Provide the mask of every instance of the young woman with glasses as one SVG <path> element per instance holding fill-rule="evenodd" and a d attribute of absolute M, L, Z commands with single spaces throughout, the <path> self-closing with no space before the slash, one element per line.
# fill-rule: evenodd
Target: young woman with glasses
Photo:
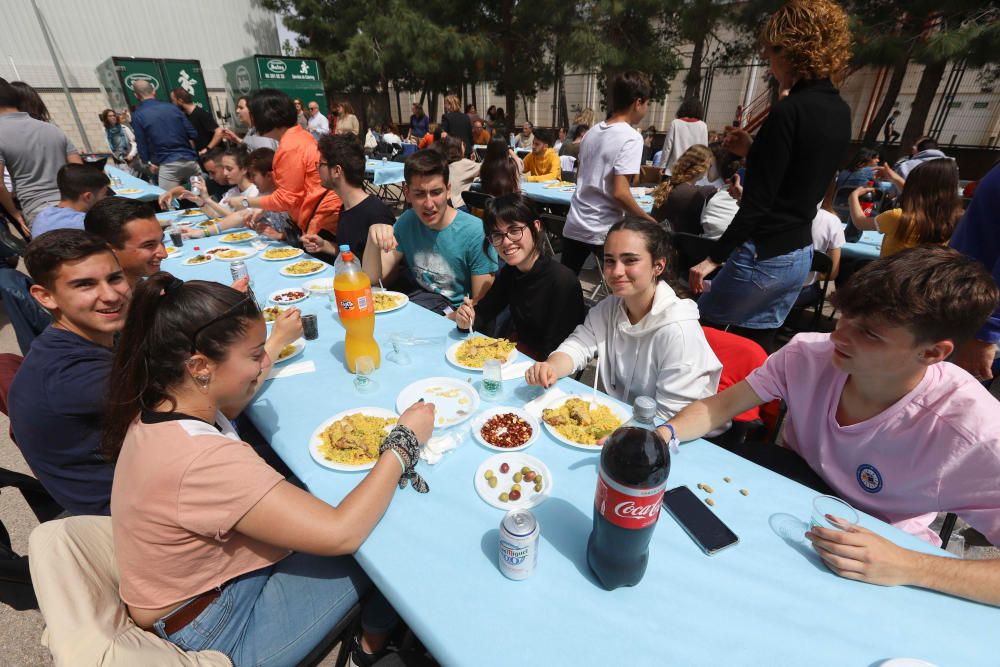
<path fill-rule="evenodd" d="M 506 308 L 510 309 L 513 331 L 508 337 L 517 341 L 519 350 L 535 359 L 544 359 L 583 321 L 586 311 L 579 281 L 575 275 L 548 254 L 541 223 L 528 199 L 517 192 L 494 198 L 487 203 L 484 219 L 485 236 L 484 253 L 492 246 L 505 264 L 500 270 L 489 292 L 476 304 L 468 297 L 456 313 L 456 324 L 463 329 L 475 328 L 481 330 L 487 326 Z"/>
<path fill-rule="evenodd" d="M 414 471 L 419 443 L 429 439 L 433 426 L 434 405 L 419 403 L 404 412 L 392 432 L 382 441 L 375 466 L 336 508 L 288 482 L 237 435 L 227 418 L 237 415 L 251 401 L 273 363 L 265 347 L 265 322 L 252 296 L 214 282 L 179 280 L 162 271 L 137 285 L 112 368 L 113 382 L 102 445 L 105 454 L 117 463 L 111 503 L 121 595 L 134 622 L 187 650 L 220 650 L 236 665 L 299 664 L 372 585 L 351 556 L 379 521 L 398 487 L 410 481 L 419 492 L 428 488 Z M 382 596 L 373 595 L 362 615 L 363 634 L 355 643 L 355 663 L 370 664 L 397 620 Z"/>

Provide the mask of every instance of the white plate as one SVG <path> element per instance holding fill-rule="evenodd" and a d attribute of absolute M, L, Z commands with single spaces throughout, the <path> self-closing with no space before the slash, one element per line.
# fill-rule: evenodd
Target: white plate
<path fill-rule="evenodd" d="M 537 458 L 522 452 L 511 452 L 492 455 L 480 465 L 475 474 L 474 485 L 479 496 L 488 504 L 501 510 L 526 509 L 537 506 L 551 494 L 553 479 L 547 466 Z M 535 493 L 534 482 L 521 482 L 521 498 L 516 501 L 501 502 L 499 498 L 500 494 L 509 491 L 513 483 L 513 474 L 520 471 L 525 465 L 542 475 L 543 481 L 542 491 Z M 490 487 L 485 475 L 486 470 L 492 470 L 499 483 L 495 487 Z M 500 465 L 505 462 L 511 467 L 507 473 L 500 473 Z"/>
<path fill-rule="evenodd" d="M 320 436 L 324 430 L 337 421 L 350 415 L 359 413 L 369 416 L 387 418 L 398 418 L 397 414 L 387 409 L 376 407 L 362 407 L 344 411 L 328 419 L 318 426 L 310 437 L 309 449 L 312 457 L 319 465 L 335 470 L 352 472 L 369 470 L 374 467 L 375 462 L 358 465 L 350 465 L 328 461 L 319 451 L 319 447 L 322 443 Z M 385 433 L 391 431 L 391 426 Z"/>
<path fill-rule="evenodd" d="M 299 261 L 309 261 L 318 263 L 321 266 L 315 270 L 305 273 L 291 273 L 287 270 L 294 264 L 283 266 L 279 271 L 280 274 L 287 277 L 298 278 L 306 277 L 320 273 L 326 270 L 329 265 L 319 260 L 309 259 Z"/>
<path fill-rule="evenodd" d="M 243 230 L 241 231 L 230 231 L 224 234 L 219 237 L 220 242 L 227 244 L 244 244 L 252 242 L 258 235 L 254 232 L 249 230 Z M 243 239 L 226 238 L 236 234 L 244 234 L 247 233 L 252 235 Z"/>
<path fill-rule="evenodd" d="M 268 306 L 274 308 L 278 308 L 282 312 L 288 309 L 289 306 L 279 305 L 274 306 Z M 265 317 L 265 323 L 266 327 L 271 327 L 275 321 L 267 321 Z"/>
<path fill-rule="evenodd" d="M 182 217 L 193 217 L 202 215 L 206 214 L 199 208 L 192 209 L 186 209 L 178 214 Z"/>
<path fill-rule="evenodd" d="M 409 298 L 406 294 L 399 292 L 377 288 L 373 288 L 373 293 L 377 292 L 381 292 L 385 294 L 393 295 L 402 297 L 403 300 L 396 306 L 386 309 L 380 311 L 376 309 L 376 314 L 384 314 L 398 310 L 406 306 L 409 302 Z"/>
<path fill-rule="evenodd" d="M 422 398 L 428 402 L 433 402 L 436 408 L 435 419 L 435 428 L 447 428 L 468 420 L 478 410 L 480 402 L 479 395 L 471 383 L 456 378 L 446 377 L 431 377 L 414 382 L 403 389 L 397 397 L 396 409 L 400 413 Z M 452 396 L 444 396 L 443 393 L 455 394 Z"/>
<path fill-rule="evenodd" d="M 183 249 L 172 246 L 164 246 L 168 252 L 166 259 L 171 259 L 177 257 L 183 256 L 185 252 Z M 172 248 L 175 252 L 169 252 Z"/>
<path fill-rule="evenodd" d="M 305 282 L 303 286 L 315 294 L 328 294 L 334 292 L 334 278 L 321 278 Z"/>
<path fill-rule="evenodd" d="M 287 249 L 296 251 L 296 254 L 286 257 L 268 257 L 266 249 L 260 256 L 262 260 L 276 262 L 293 260 L 304 254 L 303 249 L 288 247 L 289 248 L 280 247 L 278 248 L 274 248 L 268 249 Z"/>
<path fill-rule="evenodd" d="M 524 450 L 533 444 L 537 438 L 540 426 L 537 420 L 525 410 L 519 408 L 506 406 L 496 406 L 476 416 L 471 423 L 471 431 L 475 439 L 481 444 L 489 449 L 502 452 L 514 452 Z M 532 433 L 529 439 L 523 444 L 517 447 L 505 448 L 490 444 L 481 434 L 481 429 L 488 420 L 497 414 L 512 413 L 528 423 L 531 427 Z"/>
<path fill-rule="evenodd" d="M 462 340 L 455 343 L 446 350 L 446 359 L 453 365 L 457 367 L 471 372 L 475 372 L 479 373 L 483 372 L 483 367 L 479 368 L 465 365 L 459 362 L 457 356 L 458 348 L 466 341 Z M 516 348 L 509 353 L 507 360 L 500 365 L 507 366 L 515 361 L 517 354 Z M 485 337 L 474 334 L 465 339 L 466 340 L 476 337 Z"/>
<path fill-rule="evenodd" d="M 268 300 L 278 305 L 286 306 L 303 301 L 308 298 L 310 293 L 309 290 L 303 287 L 294 287 L 277 290 L 269 295 Z M 287 292 L 291 292 L 293 291 L 305 293 L 302 297 L 291 300 L 277 300 L 274 298 Z"/>
<path fill-rule="evenodd" d="M 933 664 L 923 660 L 912 658 L 893 658 L 880 663 L 880 667 L 937 667 Z"/>
<path fill-rule="evenodd" d="M 182 264 L 189 266 L 197 266 L 209 263 L 216 260 L 213 255 L 206 255 L 203 251 L 199 251 L 194 255 L 184 260 Z M 207 261 L 201 262 L 192 262 L 193 258 L 203 256 L 208 258 Z"/>
<path fill-rule="evenodd" d="M 279 364 L 284 363 L 301 355 L 304 351 L 306 346 L 306 342 L 304 338 L 300 337 L 291 343 L 296 348 L 294 352 L 286 357 L 274 360 L 274 364 Z"/>
<path fill-rule="evenodd" d="M 113 190 L 116 195 L 138 194 L 144 191 L 138 188 L 121 188 Z"/>
<path fill-rule="evenodd" d="M 243 253 L 238 257 L 226 258 L 218 256 L 218 253 L 213 253 L 213 257 L 217 260 L 227 262 L 243 261 L 252 257 L 256 254 L 257 250 L 250 248 L 235 248 L 228 246 L 217 246 L 219 247 L 209 250 L 234 250 Z"/>
<path fill-rule="evenodd" d="M 598 404 L 607 406 L 623 425 L 632 418 L 632 414 L 625 408 L 604 395 L 598 394 L 596 399 Z M 572 447 L 589 451 L 600 451 L 602 446 L 578 443 L 567 438 L 542 419 L 543 424 L 551 436 L 562 443 Z M 545 405 L 543 409 L 557 408 L 570 399 L 577 398 L 582 400 L 589 404 L 593 395 L 573 395 L 557 397 Z"/>

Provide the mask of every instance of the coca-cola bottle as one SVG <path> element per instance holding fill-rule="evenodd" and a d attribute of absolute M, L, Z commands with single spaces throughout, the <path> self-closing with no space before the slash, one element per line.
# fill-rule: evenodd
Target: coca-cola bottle
<path fill-rule="evenodd" d="M 648 562 L 648 546 L 657 521 L 670 467 L 670 459 L 667 443 L 652 427 L 657 405 L 653 399 L 644 396 L 636 399 L 632 420 L 612 433 L 602 448 L 595 498 L 593 529 L 588 542 L 587 554 L 590 567 L 603 587 L 609 590 L 624 586 L 634 586 L 643 578 Z"/>
<path fill-rule="evenodd" d="M 875 204 L 875 195 L 874 191 L 870 191 L 859 196 L 859 202 L 863 212 L 866 217 L 871 217 Z M 873 181 L 868 181 L 866 185 L 867 188 L 874 188 L 875 184 Z"/>

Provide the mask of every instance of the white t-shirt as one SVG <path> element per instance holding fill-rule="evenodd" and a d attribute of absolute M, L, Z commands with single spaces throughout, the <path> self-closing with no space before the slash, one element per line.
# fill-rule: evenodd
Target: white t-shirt
<path fill-rule="evenodd" d="M 836 215 L 823 209 L 819 209 L 812 223 L 811 231 L 814 249 L 828 254 L 831 250 L 843 247 L 846 242 L 842 223 Z M 808 286 L 815 282 L 818 276 L 817 272 L 810 272 L 803 286 Z"/>
<path fill-rule="evenodd" d="M 613 196 L 613 176 L 618 175 L 630 176 L 639 173 L 644 143 L 641 134 L 625 122 L 610 124 L 602 122 L 587 133 L 581 143 L 577 163 L 577 186 L 572 198 L 563 233 L 565 237 L 590 244 L 603 244 L 610 227 L 625 218 L 625 211 L 622 206 Z"/>
<path fill-rule="evenodd" d="M 247 189 L 241 191 L 238 186 L 234 186 L 227 191 L 220 200 L 220 204 L 232 209 L 236 208 L 235 204 L 239 202 L 244 197 L 257 197 L 259 193 L 257 186 L 251 183 Z M 230 204 L 231 199 L 233 199 L 234 204 Z M 242 204 L 238 207 L 242 210 Z"/>
<path fill-rule="evenodd" d="M 703 236 L 710 239 L 719 239 L 731 223 L 739 209 L 739 204 L 734 198 L 730 196 L 727 189 L 723 187 L 705 203 L 701 216 L 701 223 L 703 230 Z"/>

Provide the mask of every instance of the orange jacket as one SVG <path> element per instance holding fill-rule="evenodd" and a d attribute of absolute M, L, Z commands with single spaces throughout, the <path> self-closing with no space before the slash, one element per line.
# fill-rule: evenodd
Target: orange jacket
<path fill-rule="evenodd" d="M 260 207 L 268 211 L 287 212 L 303 233 L 317 233 L 321 228 L 336 233 L 342 203 L 336 193 L 323 187 L 318 174 L 318 164 L 320 157 L 316 141 L 309 132 L 296 125 L 287 130 L 280 140 L 273 161 L 273 174 L 275 189 L 273 193 L 260 198 Z"/>

